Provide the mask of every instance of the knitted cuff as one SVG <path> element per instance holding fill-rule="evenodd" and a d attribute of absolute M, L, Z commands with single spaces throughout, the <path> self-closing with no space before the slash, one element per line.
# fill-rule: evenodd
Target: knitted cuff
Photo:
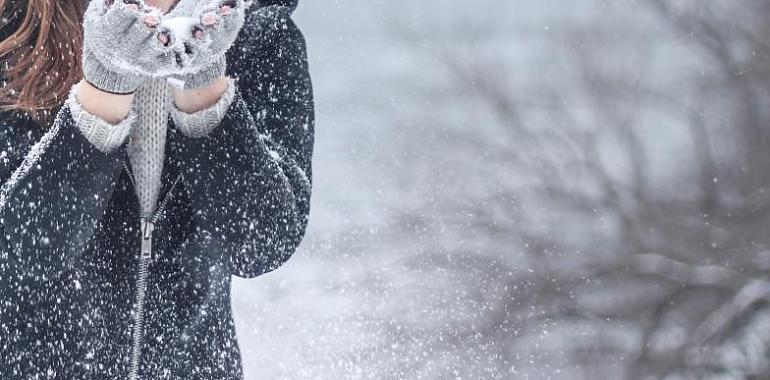
<path fill-rule="evenodd" d="M 226 70 L 226 60 L 223 55 L 220 59 L 198 72 L 192 74 L 182 75 L 174 75 L 169 78 L 169 83 L 174 86 L 181 89 L 192 89 L 204 87 L 210 84 L 216 79 L 224 75 Z"/>
<path fill-rule="evenodd" d="M 76 97 L 77 90 L 81 84 L 76 84 L 72 88 L 66 101 L 70 108 L 71 113 L 77 127 L 82 133 L 88 141 L 92 143 L 96 148 L 105 153 L 110 153 L 114 151 L 123 144 L 129 134 L 132 125 L 135 119 L 135 115 L 132 109 L 127 118 L 117 124 L 111 124 L 96 116 L 86 111 L 78 101 Z"/>
<path fill-rule="evenodd" d="M 126 94 L 134 92 L 144 80 L 145 78 L 139 75 L 126 73 L 117 73 L 104 66 L 89 49 L 84 49 L 83 64 L 83 75 L 86 80 L 101 90 L 112 93 L 122 94 Z"/>
<path fill-rule="evenodd" d="M 197 138 L 206 136 L 222 121 L 234 98 L 236 85 L 232 78 L 228 78 L 228 87 L 226 91 L 215 104 L 210 107 L 203 110 L 192 113 L 186 113 L 178 109 L 172 100 L 171 114 L 176 127 L 184 134 L 189 137 Z"/>

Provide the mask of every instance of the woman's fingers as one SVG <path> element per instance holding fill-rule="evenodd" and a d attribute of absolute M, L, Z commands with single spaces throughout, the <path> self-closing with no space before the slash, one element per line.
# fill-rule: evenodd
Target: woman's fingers
<path fill-rule="evenodd" d="M 124 31 L 131 27 L 139 20 L 141 13 L 138 8 L 134 8 L 134 4 L 126 4 L 121 1 L 115 3 L 105 14 L 102 22 L 104 28 L 120 31 Z"/>
<path fill-rule="evenodd" d="M 219 21 L 219 16 L 213 12 L 206 12 L 201 18 L 201 24 L 204 26 L 208 27 L 212 27 L 216 25 Z"/>
<path fill-rule="evenodd" d="M 159 25 L 159 20 L 156 16 L 152 15 L 145 16 L 144 23 L 148 27 L 152 28 L 157 27 L 158 23 Z"/>
<path fill-rule="evenodd" d="M 193 27 L 192 34 L 193 38 L 197 39 L 201 39 L 205 37 L 205 33 L 204 29 L 200 26 L 197 25 Z"/>
<path fill-rule="evenodd" d="M 160 22 L 160 20 L 158 16 L 154 14 L 148 14 L 144 16 L 144 21 L 145 25 L 152 28 L 157 27 Z"/>
<path fill-rule="evenodd" d="M 123 35 L 123 37 L 111 43 L 121 46 L 132 46 L 139 50 L 145 49 L 151 45 L 160 46 L 164 46 L 158 38 L 158 34 L 165 30 L 160 28 L 162 17 L 157 10 L 147 10 L 137 15 L 137 20 Z"/>
<path fill-rule="evenodd" d="M 220 4 L 220 7 L 227 7 L 231 9 L 233 9 L 237 7 L 238 5 L 238 1 L 236 0 L 222 0 Z"/>
<path fill-rule="evenodd" d="M 230 15 L 238 6 L 238 0 L 219 0 L 215 3 L 216 5 L 205 10 L 201 19 L 201 24 L 207 27 L 213 27 L 220 23 L 223 17 Z"/>
<path fill-rule="evenodd" d="M 126 5 L 127 9 L 134 11 L 138 11 L 142 8 L 142 4 L 137 0 L 122 0 Z"/>
<path fill-rule="evenodd" d="M 243 22 L 244 15 L 250 3 L 239 0 L 212 0 L 207 6 L 202 9 L 199 24 L 192 29 L 192 39 L 197 44 L 206 44 L 206 48 L 198 50 L 204 51 L 209 55 L 216 55 L 220 54 L 228 48 L 236 37 Z M 209 57 L 200 57 L 199 60 L 207 60 Z"/>
<path fill-rule="evenodd" d="M 227 48 L 227 43 L 231 33 L 237 33 L 238 28 L 232 26 L 238 23 L 239 18 L 247 8 L 242 0 L 209 0 L 210 4 L 197 11 L 199 16 L 186 16 L 180 12 L 182 3 L 173 11 L 179 14 L 160 14 L 153 18 L 146 9 L 153 7 L 141 7 L 140 12 L 148 13 L 141 20 L 145 24 L 140 27 L 149 27 L 154 33 L 153 38 L 160 51 L 167 51 L 171 57 L 172 66 L 179 68 L 186 68 L 207 63 L 211 56 L 217 55 Z M 140 0 L 114 0 L 118 1 L 142 1 Z"/>
<path fill-rule="evenodd" d="M 221 16 L 225 16 L 230 14 L 231 12 L 232 14 L 233 7 L 232 7 L 228 5 L 222 5 L 219 9 L 219 13 Z"/>
<path fill-rule="evenodd" d="M 145 25 L 153 29 L 159 26 L 161 22 L 162 18 L 162 13 L 158 8 L 149 7 L 143 10 L 144 14 L 143 19 Z"/>
<path fill-rule="evenodd" d="M 169 31 L 165 30 L 159 32 L 157 36 L 158 41 L 164 46 L 169 46 L 171 42 L 171 35 Z"/>
<path fill-rule="evenodd" d="M 222 16 L 226 16 L 232 13 L 234 9 L 238 6 L 238 1 L 236 0 L 224 0 L 220 5 L 219 10 L 219 14 Z"/>

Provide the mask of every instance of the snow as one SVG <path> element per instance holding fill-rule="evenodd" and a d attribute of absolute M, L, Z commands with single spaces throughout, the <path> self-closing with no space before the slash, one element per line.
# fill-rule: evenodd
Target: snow
<path fill-rule="evenodd" d="M 0 189 L 0 213 L 4 213 L 8 203 L 8 196 L 18 185 L 19 181 L 36 165 L 40 158 L 40 154 L 46 150 L 61 129 L 62 125 L 58 120 L 43 137 L 31 148 L 30 152 L 25 158 L 21 165 L 16 169 L 8 180 L 4 183 Z"/>
<path fill-rule="evenodd" d="M 745 45 L 758 42 L 729 33 L 736 24 L 766 32 L 762 20 L 719 1 L 690 8 L 687 1 L 677 2 L 676 12 L 694 11 L 693 25 L 717 26 L 730 48 L 724 53 L 739 70 L 725 73 L 691 31 L 678 31 L 640 2 L 534 0 L 464 2 L 391 0 L 334 0 L 330 2 L 301 1 L 295 18 L 307 38 L 317 111 L 311 225 L 297 254 L 279 269 L 254 279 L 234 278 L 232 306 L 247 380 L 278 379 L 506 379 L 767 378 L 770 373 L 769 247 L 766 184 L 768 134 L 751 135 L 770 123 L 766 103 L 768 61 L 753 61 Z M 56 123 L 0 191 L 0 210 L 61 127 Z M 188 39 L 194 19 L 168 19 L 163 26 Z M 83 293 L 88 283 L 73 277 L 64 286 Z M 271 164 L 288 161 L 285 152 L 270 150 Z M 205 293 L 212 284 L 193 284 L 192 293 Z M 227 198 L 221 203 L 240 212 L 243 205 Z M 166 343 L 171 337 L 158 334 L 147 339 Z M 101 354 L 89 348 L 83 357 L 90 360 Z M 97 309 L 85 323 L 101 318 Z M 249 231 L 259 230 L 260 223 L 249 223 Z M 213 315 L 203 308 L 195 318 Z M 217 265 L 197 269 L 215 273 Z M 43 235 L 41 247 L 52 243 Z M 181 341 L 193 339 L 182 331 Z"/>
<path fill-rule="evenodd" d="M 709 294 L 682 295 L 681 306 L 671 305 L 656 333 L 646 336 L 650 309 L 662 304 L 678 287 L 676 278 L 713 279 L 718 272 L 707 266 L 676 272 L 677 264 L 654 255 L 643 257 L 640 265 L 672 270 L 670 279 L 657 278 L 654 271 L 638 277 L 603 278 L 592 270 L 629 251 L 614 244 L 619 219 L 587 201 L 589 216 L 560 211 L 562 200 L 526 204 L 527 190 L 503 200 L 504 189 L 528 186 L 536 174 L 518 169 L 519 161 L 535 164 L 559 158 L 563 152 L 536 144 L 536 138 L 556 142 L 566 122 L 617 131 L 616 124 L 591 119 L 598 112 L 579 77 L 579 48 L 601 45 L 587 53 L 598 69 L 652 81 L 654 88 L 686 98 L 683 84 L 708 60 L 686 49 L 642 5 L 593 1 L 570 4 L 560 1 L 408 2 L 338 0 L 300 3 L 296 18 L 308 40 L 318 111 L 312 218 L 308 235 L 299 252 L 284 267 L 256 280 L 236 280 L 234 308 L 248 379 L 630 379 L 634 367 L 656 379 L 658 370 L 689 343 L 690 320 L 708 312 Z M 700 188 L 683 182 L 694 170 L 687 130 L 665 112 L 644 113 L 639 131 L 650 156 L 650 187 L 673 197 L 689 197 Z M 534 133 L 509 136 L 480 92 L 477 77 L 460 84 L 447 68 L 447 60 L 458 57 L 486 69 L 496 83 L 504 83 L 524 110 L 521 122 Z M 766 375 L 768 328 L 760 311 L 749 326 L 714 352 L 723 368 L 734 368 L 722 378 L 743 379 L 743 368 Z M 628 148 L 610 136 L 600 153 L 610 175 L 625 187 L 633 163 L 623 159 Z M 575 106 L 575 120 L 560 120 L 561 101 Z M 687 378 L 691 373 L 678 361 L 668 378 Z M 496 329 L 493 320 L 506 310 L 513 323 Z M 590 174 L 574 173 L 579 178 L 568 184 L 581 189 Z M 520 230 L 535 237 L 522 243 L 515 236 Z M 637 99 L 605 106 L 614 109 L 637 103 Z M 565 162 L 561 169 L 568 173 L 576 162 Z M 511 161 L 495 161 L 510 151 Z M 683 302 L 694 298 L 704 306 Z M 588 200 L 595 190 L 585 187 Z M 554 133 L 535 135 L 551 127 Z"/>
<path fill-rule="evenodd" d="M 174 37 L 172 42 L 176 45 L 182 46 L 182 44 L 192 38 L 192 31 L 194 26 L 198 24 L 198 19 L 194 17 L 175 16 L 177 17 L 171 17 L 163 18 L 159 28 L 169 30 Z"/>

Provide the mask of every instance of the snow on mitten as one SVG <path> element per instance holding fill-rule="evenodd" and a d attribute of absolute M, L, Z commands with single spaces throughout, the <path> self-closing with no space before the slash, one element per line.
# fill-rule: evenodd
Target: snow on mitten
<path fill-rule="evenodd" d="M 175 54 L 178 64 L 182 69 L 169 74 L 170 82 L 180 88 L 196 88 L 208 85 L 215 79 L 224 75 L 226 66 L 225 53 L 235 41 L 244 23 L 246 11 L 253 3 L 249 1 L 239 0 L 207 0 L 201 5 L 199 0 L 182 0 L 160 27 L 171 29 L 172 40 L 171 47 Z"/>
<path fill-rule="evenodd" d="M 87 8 L 84 19 L 83 73 L 86 80 L 98 88 L 112 93 L 132 93 L 149 76 L 153 75 L 161 69 L 173 66 L 175 62 L 171 49 L 163 43 L 169 39 L 158 27 L 162 16 L 161 11 L 148 6 L 141 0 L 92 0 Z"/>

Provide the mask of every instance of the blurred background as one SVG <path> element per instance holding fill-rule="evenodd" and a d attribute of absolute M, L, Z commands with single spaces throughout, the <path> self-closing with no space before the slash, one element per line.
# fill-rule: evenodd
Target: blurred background
<path fill-rule="evenodd" d="M 234 308 L 248 379 L 770 379 L 770 50 L 770 1 L 686 0 L 475 0 L 331 0 L 301 1 L 295 19 L 307 37 L 317 104 L 313 207 L 309 233 L 296 255 L 283 268 L 255 280 L 236 280 Z"/>

